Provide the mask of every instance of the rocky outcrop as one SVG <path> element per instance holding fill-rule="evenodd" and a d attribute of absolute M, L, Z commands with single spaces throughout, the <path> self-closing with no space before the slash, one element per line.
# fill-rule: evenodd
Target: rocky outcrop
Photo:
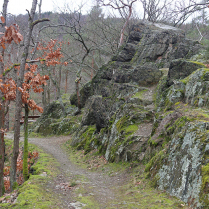
<path fill-rule="evenodd" d="M 170 86 L 172 85 L 174 80 L 178 80 L 183 79 L 190 75 L 193 72 L 200 68 L 204 68 L 205 66 L 204 64 L 196 62 L 183 59 L 176 59 L 171 62 L 169 67 L 168 76 L 167 84 Z"/>
<path fill-rule="evenodd" d="M 127 42 L 112 59 L 111 61 L 102 67 L 91 81 L 84 85 L 80 92 L 82 110 L 79 116 L 72 115 L 68 118 L 60 118 L 61 122 L 56 120 L 50 123 L 51 130 L 61 133 L 62 127 L 71 126 L 76 117 L 80 118 L 73 132 L 71 145 L 79 149 L 83 149 L 85 154 L 96 148 L 109 161 L 137 161 L 146 164 L 146 173 L 156 187 L 166 191 L 187 203 L 193 208 L 206 208 L 209 204 L 209 137 L 208 133 L 209 121 L 208 111 L 199 107 L 208 107 L 209 71 L 203 64 L 188 60 L 193 55 L 201 48 L 199 43 L 186 39 L 184 33 L 179 29 L 160 24 L 142 23 L 134 25 Z M 77 97 L 74 93 L 70 100 L 72 105 L 77 105 Z M 160 68 L 169 66 L 169 70 Z"/>
<path fill-rule="evenodd" d="M 209 70 L 208 68 L 200 68 L 195 71 L 184 79 L 176 80 L 174 84 L 169 86 L 167 82 L 168 77 L 164 76 L 159 83 L 156 96 L 156 109 L 158 113 L 155 114 L 155 123 L 154 123 L 152 135 L 149 140 L 150 147 L 146 151 L 148 156 L 155 155 L 149 162 L 146 167 L 149 176 L 155 183 L 157 187 L 164 190 L 186 202 L 193 208 L 207 208 L 209 204 L 209 191 L 208 187 L 209 183 L 209 164 L 208 160 L 209 140 L 208 129 L 209 131 L 209 119 L 208 110 L 203 108 L 208 106 Z"/>
<path fill-rule="evenodd" d="M 205 172 L 208 167 L 207 154 L 209 138 L 208 131 L 208 122 L 203 122 L 199 121 L 191 122 L 190 118 L 183 116 L 175 112 L 165 117 L 160 124 L 161 128 L 160 137 L 159 136 L 159 129 L 153 136 L 150 143 L 152 143 L 153 151 L 157 149 L 158 150 L 153 158 L 149 162 L 146 167 L 146 171 L 148 171 L 151 179 L 156 182 L 156 186 L 160 189 L 165 190 L 172 195 L 179 198 L 188 204 L 193 208 L 206 208 L 209 202 L 207 176 L 209 173 Z M 162 122 L 169 119 L 172 119 L 172 123 L 163 124 Z M 161 146 L 161 152 L 156 148 L 160 145 L 163 141 L 164 146 Z"/>
<path fill-rule="evenodd" d="M 70 102 L 64 102 L 64 105 L 67 116 L 63 115 L 62 108 L 59 102 L 60 101 L 54 101 L 45 107 L 44 111 L 40 118 L 33 124 L 32 125 L 31 130 L 32 130 L 45 136 L 47 135 L 56 134 L 63 134 L 70 133 L 75 130 L 77 129 L 80 124 L 81 117 L 77 117 L 73 114 L 77 111 L 77 107 L 70 105 Z"/>
<path fill-rule="evenodd" d="M 208 181 L 207 172 L 208 164 L 206 154 L 208 149 L 207 140 L 207 122 L 196 121 L 195 116 L 189 118 L 185 110 L 191 106 L 207 106 L 208 76 L 208 70 L 203 68 L 203 64 L 192 61 L 186 60 L 196 53 L 200 47 L 198 43 L 186 39 L 182 31 L 171 27 L 158 24 L 147 24 L 141 23 L 134 26 L 127 43 L 112 60 L 107 65 L 102 67 L 92 81 L 83 88 L 91 90 L 83 97 L 81 96 L 82 106 L 85 107 L 80 129 L 75 133 L 71 144 L 79 149 L 84 149 L 86 154 L 92 149 L 96 149 L 105 156 L 108 161 L 132 161 L 147 162 L 146 168 L 147 176 L 151 178 L 155 186 L 172 194 L 195 208 L 204 208 L 208 203 Z M 168 73 L 163 74 L 164 70 L 158 71 L 163 67 L 169 67 Z M 153 89 L 157 82 L 157 93 L 154 95 Z M 76 97 L 72 98 L 71 102 L 76 105 Z M 153 104 L 153 97 L 155 100 L 155 107 Z M 88 90 L 81 90 L 84 92 Z"/>
<path fill-rule="evenodd" d="M 185 34 L 179 29 L 165 25 L 161 24 L 155 24 L 147 22 L 143 22 L 136 25 L 134 25 L 131 32 L 127 43 L 125 47 L 120 51 L 118 55 L 113 58 L 113 60 L 123 62 L 127 62 L 131 61 L 136 64 L 142 64 L 148 62 L 157 62 L 158 66 L 165 67 L 169 67 L 171 61 L 175 59 L 184 58 L 189 58 L 193 55 L 196 54 L 200 47 L 200 45 L 196 42 L 189 40 L 185 38 Z"/>
<path fill-rule="evenodd" d="M 81 102 L 81 106 L 84 107 L 87 100 L 90 96 L 97 95 L 101 95 L 104 97 L 112 97 L 120 95 L 120 88 L 126 89 L 129 85 L 148 86 L 158 83 L 158 82 L 162 75 L 158 68 L 169 67 L 170 63 L 175 59 L 184 58 L 188 58 L 197 53 L 200 48 L 200 43 L 186 39 L 184 33 L 180 29 L 160 24 L 154 24 L 147 22 L 142 22 L 133 26 L 133 27 L 128 40 L 124 47 L 121 48 L 116 56 L 114 56 L 110 62 L 101 68 L 93 79 L 82 88 L 80 92 Z M 77 105 L 77 99 L 76 94 L 72 95 L 70 100 L 73 105 Z M 135 90 L 127 89 L 126 94 L 120 96 L 127 97 L 134 93 Z M 117 83 L 119 87 L 116 91 L 115 87 Z"/>

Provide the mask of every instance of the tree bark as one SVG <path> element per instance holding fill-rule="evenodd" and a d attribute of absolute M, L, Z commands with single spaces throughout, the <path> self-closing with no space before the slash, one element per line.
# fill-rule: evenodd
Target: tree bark
<path fill-rule="evenodd" d="M 67 92 L 67 88 L 68 76 L 68 69 L 66 72 L 65 85 L 65 95 Z"/>
<path fill-rule="evenodd" d="M 79 85 L 81 78 L 82 77 L 80 77 L 76 79 L 75 82 L 76 88 L 77 100 L 78 112 L 82 111 L 81 110 L 81 106 L 80 97 Z"/>
<path fill-rule="evenodd" d="M 65 117 L 66 113 L 65 108 L 63 103 L 61 95 L 60 88 L 57 82 L 56 83 L 56 79 L 55 81 L 49 72 L 49 76 L 51 80 L 54 85 L 56 90 L 57 90 L 58 96 L 58 100 L 60 103 L 60 104 L 62 111 L 62 112 Z"/>
<path fill-rule="evenodd" d="M 47 94 L 48 98 L 47 99 L 47 104 L 51 103 L 50 102 L 50 91 L 51 83 L 49 79 L 48 81 L 47 90 Z"/>
<path fill-rule="evenodd" d="M 6 105 L 5 109 L 6 107 L 5 120 L 5 130 L 6 128 L 8 132 L 9 130 L 9 111 L 10 107 L 9 109 L 10 105 L 9 107 L 10 101 L 6 101 L 6 102 L 5 106 Z"/>
<path fill-rule="evenodd" d="M 10 189 L 13 190 L 13 186 L 16 181 L 16 167 L 17 159 L 19 151 L 19 147 L 20 129 L 20 122 L 22 102 L 22 96 L 21 92 L 17 89 L 16 94 L 16 105 L 15 114 L 14 133 L 14 145 L 12 158 L 11 162 L 10 177 Z M 33 19 L 34 19 L 37 2 L 37 0 L 33 0 L 32 5 L 32 7 L 29 15 L 28 26 L 26 36 L 24 43 L 24 51 L 22 55 L 21 60 L 19 76 L 17 80 L 17 87 L 22 87 L 22 82 L 23 84 L 25 66 L 27 57 L 28 57 L 29 46 L 33 28 Z"/>
<path fill-rule="evenodd" d="M 24 144 L 23 159 L 23 173 L 24 181 L 27 181 L 28 179 L 28 161 L 27 163 L 28 155 L 28 119 L 29 111 L 28 104 L 25 104 L 25 111 L 24 126 Z"/>
<path fill-rule="evenodd" d="M 3 195 L 4 191 L 4 182 L 3 178 L 4 178 L 3 174 L 4 166 L 5 145 L 4 140 L 5 118 L 5 100 L 4 95 L 0 90 L 0 130 L 1 128 L 0 133 L 0 197 Z M 4 17 L 5 21 L 3 24 L 2 22 L 2 27 L 3 29 L 5 25 L 6 26 L 6 20 L 7 10 L 7 6 L 9 1 L 8 0 L 4 0 L 3 6 L 3 10 L 2 15 Z M 2 62 L 0 62 L 0 75 L 3 75 L 4 71 L 4 61 Z M 0 53 L 3 58 L 4 58 L 4 50 L 1 46 L 1 50 Z M 2 79 L 3 80 L 2 83 L 6 82 L 5 81 L 5 76 L 3 76 Z"/>
<path fill-rule="evenodd" d="M 46 88 L 44 84 L 42 84 L 42 90 L 43 88 L 42 97 L 43 108 L 47 107 L 46 106 Z"/>

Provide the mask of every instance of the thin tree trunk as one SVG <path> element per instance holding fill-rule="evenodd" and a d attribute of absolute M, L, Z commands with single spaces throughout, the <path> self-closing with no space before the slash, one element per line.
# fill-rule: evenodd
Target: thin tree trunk
<path fill-rule="evenodd" d="M 5 120 L 5 100 L 4 95 L 0 90 L 0 197 L 3 195 L 4 191 L 4 182 L 3 177 L 4 164 L 5 146 L 4 138 Z M 6 22 L 2 23 L 2 27 L 3 29 L 6 25 L 6 24 L 7 6 L 9 1 L 8 0 L 4 0 L 3 7 L 2 11 L 3 9 L 2 16 L 4 17 L 5 21 Z M 4 71 L 4 61 L 3 59 L 3 62 L 0 62 L 0 75 L 3 75 Z M 0 53 L 3 58 L 4 60 L 4 49 L 1 46 L 1 50 Z M 5 76 L 3 76 L 2 79 L 2 83 L 6 82 L 5 81 Z"/>
<path fill-rule="evenodd" d="M 93 53 L 92 62 L 91 75 L 91 81 L 93 77 L 94 62 L 94 51 Z"/>
<path fill-rule="evenodd" d="M 66 72 L 65 87 L 65 95 L 67 92 L 67 88 L 68 76 L 68 69 Z"/>
<path fill-rule="evenodd" d="M 50 73 L 49 72 L 49 76 L 54 85 L 55 89 L 56 88 L 58 95 L 58 100 L 59 100 L 63 115 L 65 116 L 66 114 L 65 108 L 63 103 L 60 90 L 59 86 L 56 81 L 56 80 L 53 79 Z"/>
<path fill-rule="evenodd" d="M 6 128 L 8 132 L 9 130 L 9 118 L 10 120 L 9 115 L 9 106 L 10 102 L 8 100 L 6 103 L 6 109 L 7 109 L 5 117 L 5 130 Z"/>
<path fill-rule="evenodd" d="M 20 129 L 20 122 L 22 102 L 22 96 L 21 92 L 17 89 L 16 94 L 16 105 L 15 114 L 14 133 L 14 145 L 12 158 L 11 162 L 10 177 L 10 189 L 13 190 L 14 183 L 16 182 L 16 167 L 17 159 L 19 151 L 19 147 Z M 19 77 L 17 80 L 17 87 L 22 87 L 22 82 L 23 84 L 25 66 L 28 55 L 29 48 L 31 36 L 32 35 L 33 25 L 32 25 L 35 14 L 36 7 L 37 3 L 37 0 L 33 0 L 32 5 L 31 11 L 29 16 L 27 32 L 24 44 L 24 51 L 22 55 L 21 60 L 20 68 Z"/>
<path fill-rule="evenodd" d="M 120 47 L 123 43 L 124 33 L 127 25 L 131 16 L 132 12 L 132 5 L 130 6 L 129 4 L 129 14 L 125 23 L 121 31 L 121 33 L 119 45 L 118 47 Z"/>
<path fill-rule="evenodd" d="M 28 179 L 28 161 L 27 163 L 28 155 L 28 119 L 29 111 L 28 104 L 25 104 L 25 111 L 24 126 L 24 144 L 23 159 L 23 173 L 24 181 L 27 181 Z"/>
<path fill-rule="evenodd" d="M 81 108 L 80 96 L 79 85 L 81 78 L 82 77 L 78 78 L 75 80 L 76 87 L 77 101 L 78 108 L 78 112 L 80 112 Z"/>
<path fill-rule="evenodd" d="M 47 100 L 47 104 L 51 103 L 50 102 L 50 91 L 51 83 L 49 79 L 47 87 L 47 96 L 48 96 Z"/>
<path fill-rule="evenodd" d="M 43 106 L 45 109 L 46 103 L 46 88 L 44 84 L 42 84 L 42 90 L 43 88 L 42 96 L 42 100 Z"/>
<path fill-rule="evenodd" d="M 60 65 L 59 70 L 59 88 L 61 88 L 61 83 L 62 71 L 61 72 L 62 68 L 62 65 Z"/>
<path fill-rule="evenodd" d="M 4 181 L 3 179 L 4 175 L 3 177 L 4 163 L 5 148 L 4 137 L 4 132 L 2 131 L 0 131 L 0 198 L 3 195 L 4 191 Z M 4 105 L 1 100 L 2 105 L 1 106 L 0 114 L 1 116 L 0 122 L 0 126 L 3 130 L 4 126 Z M 2 96 L 1 93 L 0 96 Z"/>

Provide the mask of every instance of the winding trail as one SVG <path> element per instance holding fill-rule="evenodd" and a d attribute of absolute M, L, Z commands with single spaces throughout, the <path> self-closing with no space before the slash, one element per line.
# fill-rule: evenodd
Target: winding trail
<path fill-rule="evenodd" d="M 57 185 L 63 184 L 73 179 L 71 178 L 79 177 L 85 180 L 80 182 L 81 185 L 87 192 L 86 196 L 90 196 L 92 195 L 99 206 L 99 208 L 107 208 L 108 202 L 113 201 L 117 199 L 116 194 L 113 190 L 118 190 L 123 183 L 129 179 L 125 173 L 117 173 L 113 176 L 110 176 L 102 172 L 97 172 L 88 171 L 87 169 L 83 169 L 78 166 L 74 164 L 69 160 L 68 155 L 61 147 L 62 144 L 69 140 L 69 136 L 52 136 L 54 137 L 40 138 L 29 138 L 29 142 L 36 145 L 41 148 L 47 153 L 51 154 L 58 162 L 60 164 L 59 167 L 61 174 L 56 177 L 55 182 L 50 182 L 49 186 L 55 193 L 59 193 L 59 198 L 61 203 L 60 207 L 63 208 L 71 208 L 71 209 L 75 208 L 77 209 L 82 208 L 82 203 L 76 202 L 74 196 L 70 190 L 66 191 L 61 189 Z M 12 133 L 8 133 L 6 137 L 12 139 L 13 139 Z M 24 139 L 21 137 L 21 142 Z M 81 196 L 84 194 L 78 194 Z"/>

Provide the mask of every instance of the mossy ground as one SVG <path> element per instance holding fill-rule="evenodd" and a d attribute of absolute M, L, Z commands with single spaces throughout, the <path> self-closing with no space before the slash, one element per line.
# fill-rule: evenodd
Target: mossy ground
<path fill-rule="evenodd" d="M 18 196 L 17 200 L 15 204 L 4 203 L 0 203 L 0 208 L 14 208 L 20 209 L 28 208 L 26 209 L 35 208 L 39 209 L 48 208 L 59 208 L 59 201 L 54 194 L 50 189 L 46 189 L 48 184 L 52 179 L 54 177 L 58 174 L 59 174 L 58 165 L 58 164 L 54 158 L 48 154 L 47 154 L 36 146 L 31 144 L 29 144 L 29 151 L 37 151 L 39 154 L 38 160 L 32 167 L 34 171 L 34 172 L 33 176 L 31 173 L 29 180 L 24 183 L 23 185 L 19 186 L 18 191 Z M 12 146 L 12 140 L 10 140 L 6 139 L 5 142 L 6 146 L 6 150 L 11 150 Z M 47 175 L 48 176 L 41 176 L 41 175 L 44 171 Z M 10 151 L 8 152 L 6 153 L 10 153 Z"/>
<path fill-rule="evenodd" d="M 121 178 L 120 186 L 115 187 L 114 185 L 111 189 L 114 193 L 115 198 L 111 201 L 106 202 L 105 208 L 113 209 L 114 208 L 153 208 L 157 209 L 168 208 L 172 209 L 179 208 L 188 208 L 185 204 L 176 198 L 170 196 L 166 193 L 156 189 L 154 189 L 153 184 L 149 179 L 146 179 L 146 175 L 144 172 L 145 166 L 136 162 L 131 162 L 107 163 L 103 157 L 104 156 L 98 155 L 98 150 L 94 150 L 85 155 L 83 150 L 79 150 L 79 151 L 71 147 L 70 146 L 70 140 L 63 145 L 63 149 L 67 150 L 70 160 L 76 164 L 81 167 L 92 171 L 93 172 L 98 172 L 102 173 L 111 177 L 116 177 L 120 175 L 128 176 L 128 178 Z M 76 192 L 81 195 L 76 199 L 83 203 L 88 204 L 83 208 L 102 208 L 93 196 L 87 195 L 91 190 L 91 186 L 85 184 L 84 186 L 79 188 Z"/>

